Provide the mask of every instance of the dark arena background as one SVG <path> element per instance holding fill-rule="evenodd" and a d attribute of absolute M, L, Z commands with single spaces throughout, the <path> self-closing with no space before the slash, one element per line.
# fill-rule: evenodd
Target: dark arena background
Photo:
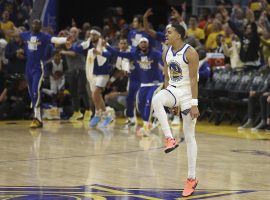
<path fill-rule="evenodd" d="M 132 1 L 124 0 L 107 0 L 91 1 L 77 0 L 76 3 L 72 1 L 59 0 L 59 19 L 61 19 L 58 26 L 62 28 L 70 25 L 72 19 L 73 17 L 79 26 L 84 22 L 90 22 L 91 24 L 95 24 L 101 26 L 103 23 L 103 18 L 106 16 L 113 15 L 117 12 L 112 8 L 119 7 L 123 7 L 123 15 L 125 19 L 129 22 L 131 22 L 134 15 L 137 14 L 143 14 L 149 7 L 153 8 L 153 12 L 157 13 L 152 18 L 154 24 L 167 24 L 167 17 L 169 10 L 170 6 L 168 0 L 136 0 Z"/>

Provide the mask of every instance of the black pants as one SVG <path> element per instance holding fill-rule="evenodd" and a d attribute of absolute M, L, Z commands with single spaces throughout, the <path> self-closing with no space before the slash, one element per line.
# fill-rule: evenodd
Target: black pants
<path fill-rule="evenodd" d="M 86 85 L 86 75 L 84 70 L 73 70 L 75 71 L 68 72 L 66 76 L 67 80 L 69 84 L 70 94 L 71 92 L 72 101 L 73 111 L 77 111 L 76 112 L 80 110 L 80 101 L 82 98 L 84 106 L 86 110 L 89 110 L 89 98 L 87 94 Z"/>
<path fill-rule="evenodd" d="M 270 118 L 270 103 L 267 102 L 267 100 L 268 96 L 264 96 L 260 99 L 261 111 L 261 115 L 262 119 Z"/>
<path fill-rule="evenodd" d="M 266 120 L 266 118 L 270 117 L 270 103 L 267 103 L 267 100 L 268 96 L 264 96 L 261 94 L 262 95 L 258 95 L 251 97 L 249 97 L 248 108 L 248 118 L 250 119 L 254 119 L 254 117 L 256 110 L 256 105 L 259 100 L 260 103 L 260 112 L 261 118 L 262 120 Z"/>

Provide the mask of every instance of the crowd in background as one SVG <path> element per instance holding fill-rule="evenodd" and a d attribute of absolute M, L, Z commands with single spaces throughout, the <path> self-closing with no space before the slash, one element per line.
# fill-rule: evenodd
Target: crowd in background
<path fill-rule="evenodd" d="M 208 117 L 209 121 L 214 119 L 218 125 L 226 117 L 228 108 L 231 112 L 231 116 L 235 115 L 233 120 L 237 119 L 244 124 L 240 128 L 269 129 L 270 123 L 270 76 L 269 72 L 270 62 L 270 3 L 265 0 L 245 1 L 219 1 L 213 9 L 201 8 L 197 16 L 186 13 L 186 4 L 182 4 L 181 8 L 172 8 L 168 15 L 168 23 L 180 23 L 186 30 L 185 42 L 196 48 L 200 58 L 199 75 L 199 93 L 201 105 L 202 118 Z M 46 66 L 46 74 L 42 91 L 43 118 L 53 119 L 90 120 L 91 116 L 95 111 L 91 98 L 92 97 L 85 70 L 86 55 L 81 55 L 63 46 L 57 46 L 49 45 L 46 52 L 47 61 Z M 9 34 L 16 27 L 22 31 L 30 29 L 28 20 L 32 10 L 32 0 L 15 0 L 13 1 L 1 1 L 0 6 L 1 19 L 0 28 L 0 120 L 9 119 L 27 119 L 31 118 L 30 100 L 28 95 L 27 86 L 24 76 L 26 59 L 24 52 L 25 45 L 18 36 L 14 38 Z M 108 9 L 103 21 L 102 36 L 111 46 L 124 50 L 137 45 L 142 36 L 148 38 L 150 47 L 161 52 L 165 49 L 164 38 L 167 24 L 160 24 L 153 27 L 151 23 L 151 15 L 155 15 L 151 9 L 134 16 L 133 22 L 129 22 L 123 17 L 125 11 L 120 7 L 114 7 Z M 125 116 L 128 79 L 128 69 L 123 70 L 115 58 L 108 60 L 113 67 L 110 73 L 110 78 L 103 95 L 106 105 L 112 108 L 117 116 Z M 57 35 L 72 38 L 73 45 L 79 44 L 88 39 L 93 26 L 90 22 L 85 22 L 80 28 L 73 19 L 69 27 L 59 31 Z M 54 34 L 50 27 L 44 27 L 42 31 Z M 239 110 L 233 113 L 231 109 Z"/>

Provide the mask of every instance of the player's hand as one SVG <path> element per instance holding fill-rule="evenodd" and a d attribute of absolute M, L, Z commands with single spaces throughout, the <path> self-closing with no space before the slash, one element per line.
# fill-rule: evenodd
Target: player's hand
<path fill-rule="evenodd" d="M 72 47 L 72 37 L 70 36 L 68 36 L 65 44 L 66 48 L 69 49 Z"/>
<path fill-rule="evenodd" d="M 251 91 L 248 93 L 250 94 L 248 95 L 252 97 L 256 95 L 256 91 Z"/>
<path fill-rule="evenodd" d="M 171 110 L 172 113 L 176 115 L 178 115 L 179 111 L 179 107 L 177 105 L 175 108 L 174 106 Z"/>
<path fill-rule="evenodd" d="M 171 7 L 171 11 L 172 9 L 171 14 L 171 15 L 175 17 L 178 21 L 182 21 L 182 17 L 178 11 L 173 7 Z"/>
<path fill-rule="evenodd" d="M 101 55 L 101 51 L 100 53 L 95 47 L 93 50 L 93 53 L 96 55 Z"/>
<path fill-rule="evenodd" d="M 152 8 L 151 8 L 147 9 L 147 10 L 144 14 L 144 18 L 148 18 L 149 16 L 153 15 Z"/>
<path fill-rule="evenodd" d="M 250 22 L 254 22 L 255 20 L 254 12 L 252 10 L 247 8 L 246 11 L 246 17 Z"/>
<path fill-rule="evenodd" d="M 199 110 L 197 106 L 192 106 L 190 111 L 190 115 L 192 119 L 192 120 L 199 117 L 200 115 Z"/>
<path fill-rule="evenodd" d="M 267 97 L 267 102 L 270 103 L 270 96 Z"/>
<path fill-rule="evenodd" d="M 106 39 L 102 39 L 101 43 L 102 47 L 105 47 L 106 49 L 107 45 L 107 40 Z"/>

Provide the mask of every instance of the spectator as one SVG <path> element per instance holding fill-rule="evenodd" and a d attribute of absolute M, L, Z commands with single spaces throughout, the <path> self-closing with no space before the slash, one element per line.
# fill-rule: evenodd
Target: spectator
<path fill-rule="evenodd" d="M 70 91 L 72 98 L 73 111 L 73 115 L 71 116 L 70 120 L 78 120 L 83 118 L 84 117 L 84 120 L 88 121 L 91 116 L 91 114 L 89 108 L 89 98 L 87 94 L 86 87 L 85 61 L 85 59 L 83 55 L 78 54 L 75 52 L 71 50 L 61 50 L 60 53 L 61 54 L 65 56 L 67 64 L 67 68 L 66 77 L 69 84 Z M 78 45 L 82 42 L 78 39 L 79 32 L 77 28 L 73 26 L 70 30 L 70 35 L 72 39 L 73 43 L 73 45 Z M 84 115 L 81 113 L 80 104 L 80 99 L 82 99 L 85 107 L 85 111 Z"/>
<path fill-rule="evenodd" d="M 205 84 L 210 77 L 211 75 L 211 71 L 210 66 L 207 60 L 206 51 L 202 48 L 198 50 L 199 60 L 199 86 L 201 86 L 205 85 Z"/>
<path fill-rule="evenodd" d="M 50 90 L 48 89 L 43 89 L 43 92 L 50 96 L 56 96 L 59 92 L 60 91 L 64 89 L 65 83 L 65 71 L 67 70 L 67 66 L 65 61 L 64 58 L 63 60 L 59 51 L 56 51 L 52 61 L 47 64 L 47 67 L 49 71 L 50 86 Z"/>
<path fill-rule="evenodd" d="M 0 26 L 5 35 L 5 39 L 9 42 L 11 38 L 10 34 L 13 32 L 14 27 L 15 27 L 13 22 L 9 20 L 11 19 L 9 19 L 10 17 L 10 13 L 8 11 L 4 11 L 2 14 L 2 21 L 0 22 Z"/>
<path fill-rule="evenodd" d="M 7 59 L 5 57 L 5 49 L 8 43 L 7 42 L 4 38 L 4 35 L 0 33 L 0 72 L 2 71 L 3 65 L 3 64 L 7 64 Z"/>
<path fill-rule="evenodd" d="M 270 92 L 270 60 L 269 58 L 269 62 L 264 71 L 264 78 L 259 76 L 259 80 L 254 79 L 250 89 L 249 95 L 248 106 L 248 119 L 246 123 L 242 126 L 241 125 L 238 129 L 250 128 L 255 127 L 253 128 L 256 129 L 254 130 L 263 128 L 266 124 L 266 103 L 267 99 L 270 95 L 269 90 Z M 254 126 L 255 121 L 254 116 L 255 118 L 255 110 L 258 100 L 260 103 L 260 107 L 261 121 L 258 125 L 254 127 Z"/>
<path fill-rule="evenodd" d="M 243 32 L 238 29 L 235 24 L 230 18 L 228 15 L 228 13 L 224 8 L 223 13 L 223 14 L 233 32 L 239 37 L 241 43 L 240 56 L 241 61 L 243 62 L 247 70 L 254 70 L 259 68 L 260 66 L 259 52 L 260 46 L 260 39 L 257 30 L 257 26 L 255 22 L 255 19 L 254 14 L 251 10 L 247 10 L 246 15 L 246 16 L 249 21 L 249 22 L 245 27 Z"/>
<path fill-rule="evenodd" d="M 117 71 L 116 77 L 117 76 L 116 80 L 110 85 L 111 91 L 107 94 L 105 96 L 105 104 L 115 109 L 116 113 L 120 113 L 120 116 L 124 116 L 124 111 L 126 107 L 126 97 L 128 93 L 127 90 L 127 83 L 128 79 L 127 74 L 125 71 Z"/>
<path fill-rule="evenodd" d="M 20 119 L 26 116 L 26 111 L 29 110 L 28 115 L 31 111 L 28 106 L 29 104 L 30 106 L 30 99 L 28 94 L 27 83 L 23 78 L 23 76 L 18 74 L 14 74 L 9 76 L 6 82 L 6 86 L 5 88 L 0 95 L 0 118 L 1 120 L 8 119 Z"/>
<path fill-rule="evenodd" d="M 213 49 L 217 48 L 217 36 L 219 35 L 223 35 L 225 34 L 223 30 L 222 29 L 222 25 L 220 21 L 216 19 L 213 21 L 212 30 L 207 39 L 205 45 L 205 47 L 207 51 L 211 51 Z"/>
<path fill-rule="evenodd" d="M 230 58 L 230 67 L 233 69 L 239 69 L 243 68 L 244 65 L 240 59 L 239 52 L 240 54 L 241 43 L 239 42 L 239 38 L 237 36 L 233 36 L 232 45 L 230 48 L 226 43 L 225 40 L 222 40 L 222 46 L 224 53 L 224 55 Z"/>
<path fill-rule="evenodd" d="M 21 74 L 25 74 L 26 57 L 25 53 L 24 44 L 20 36 L 15 36 L 13 40 L 6 46 L 5 55 L 5 56 L 8 60 L 7 70 L 9 74 L 13 74 L 16 73 Z"/>
<path fill-rule="evenodd" d="M 198 39 L 201 43 L 204 43 L 205 39 L 205 37 L 204 30 L 199 28 L 198 27 L 197 16 L 191 16 L 189 20 L 189 26 L 187 31 L 187 35 L 189 36 L 193 36 Z"/>
<path fill-rule="evenodd" d="M 82 26 L 82 29 L 79 34 L 79 39 L 81 40 L 85 40 L 87 31 L 90 31 L 91 25 L 89 22 L 84 22 Z"/>

